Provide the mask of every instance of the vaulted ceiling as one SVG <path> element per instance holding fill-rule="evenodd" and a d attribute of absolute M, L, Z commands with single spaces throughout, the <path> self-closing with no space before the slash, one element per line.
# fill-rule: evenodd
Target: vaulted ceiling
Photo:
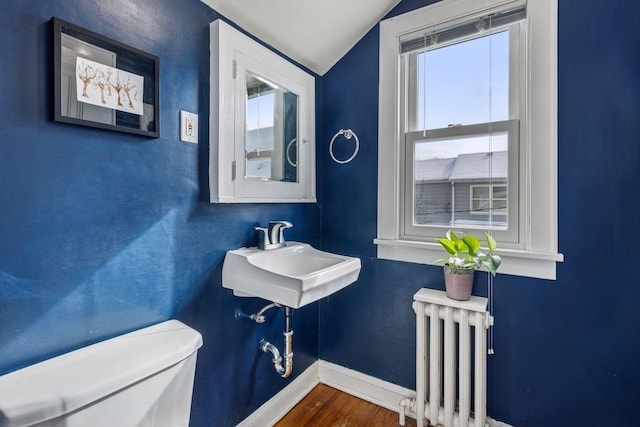
<path fill-rule="evenodd" d="M 207 5 L 248 32 L 319 75 L 323 75 L 343 56 L 383 17 L 401 0 L 216 0 L 201 0 Z"/>

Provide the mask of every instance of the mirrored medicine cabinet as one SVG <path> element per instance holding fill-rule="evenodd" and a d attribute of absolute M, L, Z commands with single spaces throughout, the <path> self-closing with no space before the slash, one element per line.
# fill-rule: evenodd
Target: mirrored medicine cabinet
<path fill-rule="evenodd" d="M 221 20 L 210 23 L 211 39 L 210 155 L 209 165 L 210 201 L 214 203 L 299 202 L 315 202 L 315 81 L 312 76 Z"/>

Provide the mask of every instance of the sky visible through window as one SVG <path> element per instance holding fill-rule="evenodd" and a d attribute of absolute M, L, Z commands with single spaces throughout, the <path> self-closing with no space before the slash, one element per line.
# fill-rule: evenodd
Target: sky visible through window
<path fill-rule="evenodd" d="M 272 127 L 274 124 L 274 94 L 272 91 L 265 94 L 258 95 L 247 100 L 247 105 L 246 130 L 252 130 L 260 128 Z"/>
<path fill-rule="evenodd" d="M 452 125 L 468 125 L 509 119 L 509 30 L 417 54 L 418 74 L 417 130 L 446 128 Z M 507 139 L 505 135 L 489 137 L 461 138 L 416 145 L 416 160 L 455 157 L 457 154 L 507 150 Z"/>

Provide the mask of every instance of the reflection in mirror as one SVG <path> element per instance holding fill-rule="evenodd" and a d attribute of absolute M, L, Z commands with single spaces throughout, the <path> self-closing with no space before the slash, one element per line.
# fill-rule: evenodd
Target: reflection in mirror
<path fill-rule="evenodd" d="M 297 160 L 298 154 L 297 134 L 298 130 L 298 95 L 287 90 L 270 81 L 255 74 L 246 72 L 246 93 L 247 97 L 246 110 L 245 169 L 245 179 L 268 180 L 290 182 L 298 182 Z"/>

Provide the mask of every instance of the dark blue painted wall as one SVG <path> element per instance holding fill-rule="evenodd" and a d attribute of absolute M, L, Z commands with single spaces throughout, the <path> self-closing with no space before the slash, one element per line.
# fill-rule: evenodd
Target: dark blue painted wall
<path fill-rule="evenodd" d="M 635 243 L 639 238 L 640 193 L 636 184 L 640 181 L 640 3 L 632 1 L 612 2 L 592 0 L 576 2 L 559 1 L 559 246 L 566 262 L 559 264 L 556 282 L 501 275 L 495 279 L 495 355 L 489 358 L 488 413 L 493 418 L 518 426 L 628 426 L 637 424 L 636 406 L 640 395 L 640 335 L 637 331 L 637 303 L 640 297 L 635 260 Z M 320 304 L 320 358 L 414 389 L 415 316 L 411 308 L 412 295 L 421 287 L 443 288 L 441 268 L 375 259 L 376 249 L 371 240 L 376 236 L 377 184 L 378 30 L 376 26 L 323 79 L 323 182 L 322 247 L 363 257 L 362 278 L 353 286 Z M 332 162 L 325 149 L 333 134 L 341 128 L 351 128 L 360 136 L 361 150 L 356 160 L 344 166 Z M 390 16 L 423 6 L 433 1 L 403 0 Z M 486 294 L 484 274 L 476 283 L 475 294 Z"/>
<path fill-rule="evenodd" d="M 179 318 L 202 333 L 205 343 L 199 354 L 192 417 L 193 426 L 232 426 L 243 419 L 317 359 L 317 303 L 297 312 L 294 318 L 294 376 L 284 381 L 274 371 L 270 356 L 258 353 L 257 344 L 263 336 L 282 348 L 282 315 L 273 311 L 264 325 L 233 319 L 234 309 L 243 302 L 248 310 L 260 309 L 263 301 L 237 298 L 221 286 L 221 264 L 226 250 L 255 243 L 252 227 L 274 219 L 288 219 L 295 224 L 286 236 L 319 245 L 320 212 L 317 204 L 249 205 L 210 205 L 207 201 L 208 118 L 209 110 L 209 23 L 219 16 L 198 0 L 66 1 L 27 2 L 12 0 L 3 2 L 0 17 L 0 118 L 0 374 L 97 341 L 170 318 Z M 50 19 L 53 15 L 160 57 L 161 138 L 153 139 L 52 122 L 52 43 Z M 179 142 L 179 113 L 180 109 L 200 113 L 199 145 Z"/>

